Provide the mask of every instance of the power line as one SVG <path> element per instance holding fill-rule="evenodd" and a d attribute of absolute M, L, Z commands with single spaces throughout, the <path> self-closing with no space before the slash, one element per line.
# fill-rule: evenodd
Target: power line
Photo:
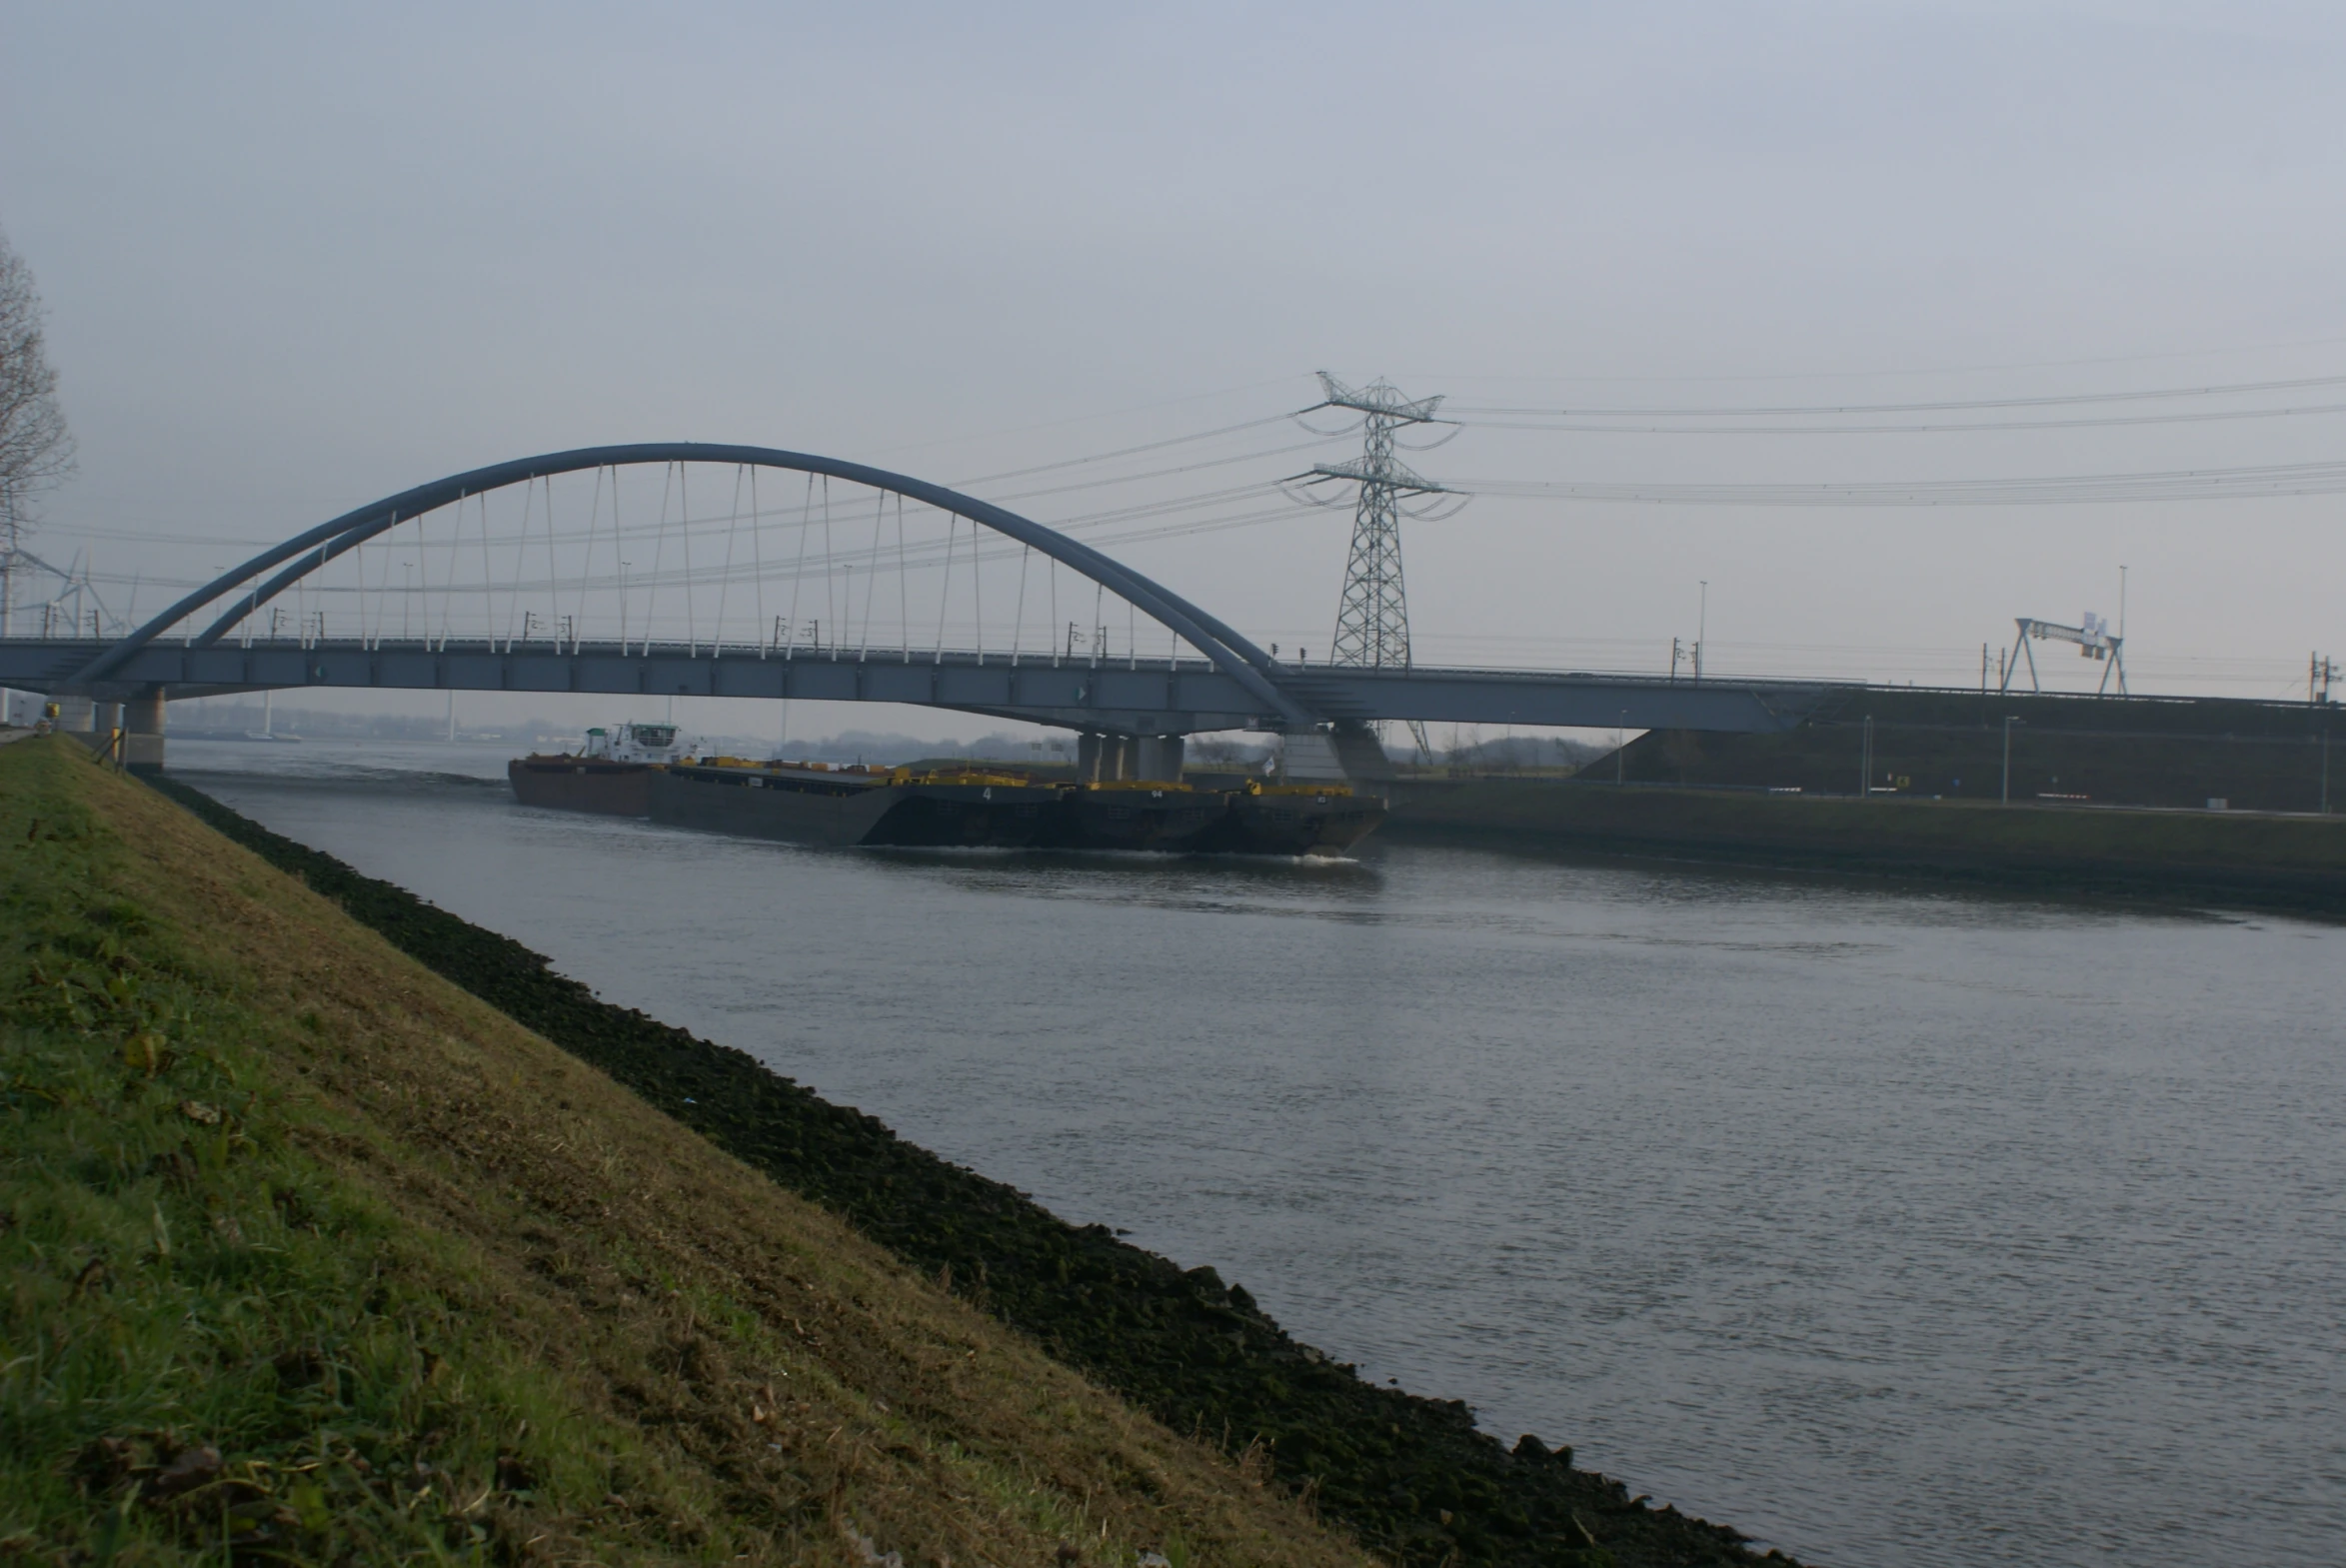
<path fill-rule="evenodd" d="M 1160 450 L 1285 422 L 1290 416 L 1280 414 L 1253 419 L 1189 435 L 1172 438 L 1098 454 L 1039 465 L 954 482 L 954 488 L 964 488 L 1066 469 Z"/>
<path fill-rule="evenodd" d="M 1692 435 L 1785 435 L 1798 436 L 2030 431 L 2205 423 L 2346 413 L 2346 402 L 2273 409 L 2213 410 L 2180 414 L 2115 416 L 2058 420 L 1961 422 L 1890 425 L 1706 426 L 1642 426 L 1607 424 L 1542 423 L 1476 420 L 1474 428 L 1566 433 Z"/>
<path fill-rule="evenodd" d="M 1456 488 L 1483 496 L 1567 501 L 1694 505 L 1838 507 L 1983 506 L 2240 499 L 2346 493 L 2346 462 L 2143 473 L 1995 479 L 1841 483 L 1667 484 L 1521 481 L 1459 481 Z"/>
<path fill-rule="evenodd" d="M 1502 417 L 1651 417 L 1660 418 L 1890 414 L 2062 406 L 2226 396 L 2346 385 L 2346 375 L 2283 380 L 2127 391 L 1905 403 L 1685 407 L 1588 405 L 1557 408 L 1455 406 L 1451 412 L 1467 415 Z"/>
<path fill-rule="evenodd" d="M 2060 359 L 1868 370 L 1827 370 L 1675 376 L 1608 376 L 1583 374 L 1572 376 L 1503 376 L 1443 373 L 1426 379 L 1550 384 L 1667 385 L 1780 382 L 1914 379 L 2091 366 L 2143 364 L 2323 347 L 2346 342 L 2346 337 L 2333 336 L 2134 355 L 2107 355 Z"/>

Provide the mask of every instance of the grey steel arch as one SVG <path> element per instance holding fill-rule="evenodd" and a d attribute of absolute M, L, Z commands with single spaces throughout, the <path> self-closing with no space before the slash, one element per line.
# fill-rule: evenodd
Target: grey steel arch
<path fill-rule="evenodd" d="M 1270 679 L 1276 666 L 1264 651 L 1196 606 L 1086 545 L 1008 510 L 942 486 L 857 463 L 771 448 L 730 444 L 647 443 L 578 449 L 494 465 L 417 487 L 342 515 L 266 551 L 187 596 L 94 659 L 70 678 L 77 687 L 102 681 L 172 625 L 250 584 L 193 644 L 208 647 L 264 604 L 347 549 L 425 513 L 473 495 L 557 474 L 640 464 L 683 462 L 764 466 L 836 478 L 896 494 L 962 516 L 1030 546 L 1109 589 L 1178 634 L 1292 729 L 1311 729 L 1316 717 Z M 255 581 L 278 566 L 286 568 L 264 582 Z"/>

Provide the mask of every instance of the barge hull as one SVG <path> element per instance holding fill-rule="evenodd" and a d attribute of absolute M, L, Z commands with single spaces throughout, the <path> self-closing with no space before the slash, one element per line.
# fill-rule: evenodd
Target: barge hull
<path fill-rule="evenodd" d="M 509 782 L 518 800 L 525 805 L 640 818 L 650 813 L 650 784 L 658 771 L 649 766 L 566 759 L 544 762 L 518 758 L 508 763 Z"/>
<path fill-rule="evenodd" d="M 896 805 L 903 790 L 885 785 L 823 790 L 766 787 L 763 779 L 711 779 L 689 770 L 663 773 L 650 788 L 649 814 L 655 822 L 812 845 L 843 846 L 863 843 L 881 819 Z"/>

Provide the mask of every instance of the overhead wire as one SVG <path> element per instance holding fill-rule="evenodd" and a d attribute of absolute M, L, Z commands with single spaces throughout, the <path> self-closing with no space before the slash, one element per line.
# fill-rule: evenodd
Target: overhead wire
<path fill-rule="evenodd" d="M 2346 403 L 2330 403 L 2272 409 L 2212 410 L 2182 414 L 2117 416 L 2037 421 L 1987 421 L 1896 425 L 1678 426 L 1478 420 L 1472 428 L 1557 433 L 1694 435 L 1838 435 L 1917 434 L 2029 431 L 2209 423 L 2346 413 Z"/>
<path fill-rule="evenodd" d="M 2063 406 L 2224 396 L 2346 385 L 2346 374 L 2295 379 L 2104 392 L 1921 402 L 1671 407 L 1647 405 L 1610 407 L 1585 405 L 1551 408 L 1445 405 L 1444 413 L 1501 417 L 1705 417 L 1888 414 Z"/>
<path fill-rule="evenodd" d="M 1990 506 L 2227 499 L 2248 496 L 2296 496 L 2346 493 L 2346 461 L 2220 469 L 2019 478 L 1839 483 L 1693 483 L 1671 484 L 1481 480 L 1453 480 L 1454 487 L 1481 496 L 1568 501 L 1698 505 L 1843 507 Z"/>
<path fill-rule="evenodd" d="M 1489 480 L 1452 482 L 1458 491 L 1504 499 L 1687 505 L 1879 507 L 2029 505 L 2333 494 L 2346 492 L 2346 462 L 2205 469 L 1972 479 L 1838 483 L 1679 483 Z M 1684 407 L 1448 408 L 1477 418 L 1477 428 L 1602 434 L 1835 435 L 2026 431 L 2249 420 L 2346 413 L 2346 402 L 2321 402 L 2272 408 L 2094 415 L 2075 419 L 1782 425 L 1597 424 L 1592 421 L 1784 418 L 2093 406 L 2280 392 L 2346 384 L 2346 375 L 2042 396 L 1907 402 Z M 1297 506 L 1248 507 L 1276 487 L 1258 482 L 1161 498 L 1046 521 L 1062 531 L 1120 544 L 1169 539 L 1309 515 Z M 665 587 L 684 589 L 689 636 L 696 617 L 692 585 L 719 579 L 721 618 L 726 584 L 740 576 L 733 533 L 747 520 L 755 538 L 769 521 L 788 523 L 789 508 L 761 509 L 753 477 L 748 518 L 736 498 L 730 513 L 700 520 L 670 502 L 681 464 L 667 468 L 647 596 Z M 1294 443 L 1022 489 L 992 499 L 1023 502 L 1167 480 L 1307 450 L 1347 434 L 1341 430 Z M 973 488 L 1072 471 L 1278 425 L 1291 417 L 1282 413 L 1052 463 L 1030 465 L 959 482 Z M 806 560 L 816 504 L 812 479 L 798 515 L 800 564 L 794 571 L 793 637 L 796 641 L 796 590 L 810 568 L 824 575 L 828 615 L 840 563 L 828 517 L 828 483 L 822 485 L 827 546 L 815 562 Z M 463 513 L 458 502 L 446 542 L 427 538 L 424 519 L 414 519 L 417 553 L 450 552 L 441 617 L 444 638 L 450 626 Z M 484 559 L 485 618 L 495 625 L 497 596 L 516 589 L 494 583 L 489 496 L 476 500 Z M 694 569 L 690 541 L 694 532 L 723 527 L 729 532 L 723 567 Z M 593 575 L 602 475 L 598 469 L 584 531 L 588 555 L 577 585 L 582 596 L 600 584 Z M 385 581 L 370 591 L 359 554 L 353 561 L 361 604 L 382 618 L 389 590 L 387 554 L 378 549 Z M 903 502 L 899 497 L 899 574 L 937 563 L 935 548 L 908 549 Z M 550 575 L 558 571 L 557 548 L 576 541 L 557 521 L 550 479 L 545 526 Z M 667 532 L 674 525 L 686 563 L 681 574 L 666 570 Z M 524 487 L 520 548 L 526 550 L 534 511 L 533 487 Z M 72 531 L 92 538 L 153 537 L 109 528 Z M 614 561 L 624 548 L 615 497 Z M 876 573 L 880 536 L 876 528 L 870 571 Z M 960 550 L 950 542 L 945 553 L 949 571 Z M 751 575 L 765 579 L 761 547 Z"/>

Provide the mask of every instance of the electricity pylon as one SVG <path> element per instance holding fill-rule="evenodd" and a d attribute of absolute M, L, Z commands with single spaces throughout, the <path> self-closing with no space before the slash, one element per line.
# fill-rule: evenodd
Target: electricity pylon
<path fill-rule="evenodd" d="M 1393 456 L 1395 430 L 1433 422 L 1441 396 L 1411 401 L 1381 379 L 1363 388 L 1350 388 L 1322 371 L 1323 407 L 1350 409 L 1363 417 L 1363 454 L 1358 460 L 1314 466 L 1309 475 L 1314 480 L 1350 481 L 1357 486 L 1355 518 L 1329 663 L 1339 666 L 1407 669 L 1412 665 L 1399 531 L 1403 498 L 1455 494 L 1450 488 L 1417 475 Z M 1408 728 L 1420 755 L 1431 756 L 1421 722 L 1411 721 Z"/>

